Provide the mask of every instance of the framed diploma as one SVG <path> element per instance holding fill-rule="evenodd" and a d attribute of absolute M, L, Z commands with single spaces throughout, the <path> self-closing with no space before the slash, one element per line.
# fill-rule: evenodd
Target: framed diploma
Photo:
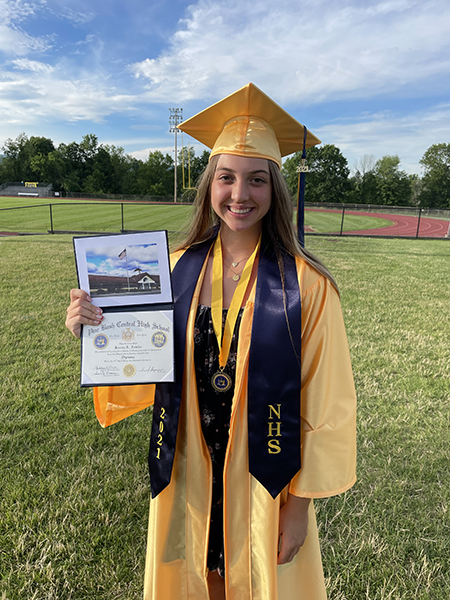
<path fill-rule="evenodd" d="M 80 288 L 89 294 L 94 305 L 101 307 L 103 311 L 103 321 L 97 326 L 83 325 L 81 333 L 81 387 L 143 384 L 174 381 L 173 301 L 168 250 L 167 231 L 155 231 L 135 234 L 106 235 L 74 238 L 74 246 L 78 277 Z"/>

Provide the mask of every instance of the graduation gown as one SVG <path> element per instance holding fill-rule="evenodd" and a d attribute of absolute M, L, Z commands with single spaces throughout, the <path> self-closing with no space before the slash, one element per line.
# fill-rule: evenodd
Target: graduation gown
<path fill-rule="evenodd" d="M 338 294 L 332 284 L 305 261 L 299 257 L 296 261 L 302 303 L 301 450 L 301 469 L 275 500 L 248 471 L 247 394 L 248 364 L 255 293 L 253 289 L 243 311 L 238 344 L 235 389 L 224 470 L 224 539 L 227 600 L 326 600 L 326 595 L 313 501 L 309 506 L 309 525 L 306 540 L 296 557 L 289 564 L 277 566 L 279 512 L 289 493 L 312 499 L 336 495 L 350 488 L 356 480 L 356 399 L 347 341 Z M 201 429 L 194 364 L 193 332 L 200 291 L 206 265 L 206 261 L 193 296 L 187 327 L 183 390 L 173 471 L 170 483 L 150 504 L 144 600 L 208 600 L 207 575 L 207 557 L 212 481 L 211 459 Z M 94 388 L 94 403 L 97 416 L 102 426 L 108 426 L 152 404 L 155 386 L 138 386 Z M 177 253 L 172 258 L 172 269 L 181 254 Z M 277 341 L 273 340 L 274 353 Z"/>

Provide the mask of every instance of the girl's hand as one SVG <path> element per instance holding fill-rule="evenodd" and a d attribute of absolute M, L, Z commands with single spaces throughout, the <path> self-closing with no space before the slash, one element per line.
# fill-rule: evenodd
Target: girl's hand
<path fill-rule="evenodd" d="M 70 304 L 67 310 L 67 315 L 65 323 L 66 326 L 76 338 L 80 338 L 81 324 L 98 326 L 103 318 L 101 309 L 93 305 L 90 297 L 85 291 L 78 289 L 72 289 L 70 292 Z"/>
<path fill-rule="evenodd" d="M 285 564 L 292 561 L 305 541 L 308 530 L 308 507 L 310 502 L 310 498 L 302 498 L 289 494 L 286 502 L 280 510 L 279 527 L 279 550 L 277 564 Z"/>

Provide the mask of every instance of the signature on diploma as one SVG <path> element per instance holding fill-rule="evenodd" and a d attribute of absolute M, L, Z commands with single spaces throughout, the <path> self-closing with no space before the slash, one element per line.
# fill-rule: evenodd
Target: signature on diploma
<path fill-rule="evenodd" d="M 117 366 L 111 365 L 95 365 L 95 374 L 106 374 L 117 373 L 119 370 Z"/>
<path fill-rule="evenodd" d="M 152 366 L 146 366 L 148 367 L 143 367 L 139 369 L 138 370 L 139 373 L 165 373 L 165 369 L 163 368 L 159 368 L 159 369 Z"/>

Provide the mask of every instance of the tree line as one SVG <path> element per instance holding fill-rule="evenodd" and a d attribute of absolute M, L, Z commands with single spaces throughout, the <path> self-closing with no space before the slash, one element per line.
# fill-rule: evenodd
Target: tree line
<path fill-rule="evenodd" d="M 147 160 L 142 161 L 125 153 L 123 148 L 99 143 L 97 136 L 90 134 L 83 137 L 81 142 L 61 143 L 57 148 L 50 138 L 20 135 L 15 139 L 7 139 L 2 149 L 3 155 L 0 165 L 0 183 L 11 181 L 36 181 L 52 183 L 54 190 L 62 193 L 79 192 L 87 195 L 102 194 L 122 194 L 163 196 L 174 197 L 174 161 L 171 155 L 157 151 L 149 153 Z M 306 150 L 306 162 L 309 168 L 306 178 L 305 199 L 310 202 L 324 202 L 450 208 L 450 144 L 441 143 L 430 146 L 424 154 L 420 162 L 424 169 L 423 177 L 406 173 L 400 166 L 400 158 L 396 155 L 387 155 L 377 160 L 372 156 L 364 156 L 357 162 L 352 175 L 347 160 L 337 146 L 330 144 L 311 148 Z M 192 149 L 183 148 L 179 151 L 177 173 L 177 197 L 193 198 L 186 188 L 195 185 L 209 158 L 209 152 L 205 150 L 197 157 Z M 301 155 L 300 151 L 285 160 L 282 171 L 293 197 L 297 194 L 298 177 L 297 168 L 300 163 Z"/>
<path fill-rule="evenodd" d="M 400 158 L 396 155 L 387 155 L 377 160 L 372 156 L 367 155 L 361 158 L 356 165 L 352 176 L 346 159 L 336 146 L 330 144 L 309 148 L 306 152 L 306 163 L 309 168 L 305 181 L 305 200 L 312 202 L 321 202 L 367 204 L 401 206 L 417 206 L 435 208 L 450 208 L 450 144 L 441 143 L 432 145 L 426 151 L 419 163 L 425 168 L 422 179 L 416 174 L 408 174 L 400 168 Z M 298 175 L 296 169 L 300 162 L 302 153 L 298 152 L 284 162 L 282 170 L 292 194 L 297 188 Z"/>
<path fill-rule="evenodd" d="M 34 181 L 52 183 L 54 191 L 65 193 L 78 192 L 88 195 L 103 194 L 120 194 L 162 196 L 174 197 L 174 160 L 170 155 L 157 151 L 149 153 L 148 159 L 143 161 L 125 153 L 123 148 L 112 145 L 100 144 L 96 135 L 91 134 L 85 135 L 80 143 L 60 144 L 57 148 L 50 138 L 32 136 L 28 137 L 22 133 L 15 139 L 7 139 L 2 149 L 3 155 L 0 165 L 0 183 Z M 183 186 L 182 157 L 189 166 L 191 182 L 196 181 L 208 162 L 209 152 L 205 152 L 196 157 L 192 149 L 183 148 L 179 154 L 179 164 L 177 170 L 177 195 L 181 197 L 184 191 Z M 184 187 L 188 187 L 187 176 Z"/>

